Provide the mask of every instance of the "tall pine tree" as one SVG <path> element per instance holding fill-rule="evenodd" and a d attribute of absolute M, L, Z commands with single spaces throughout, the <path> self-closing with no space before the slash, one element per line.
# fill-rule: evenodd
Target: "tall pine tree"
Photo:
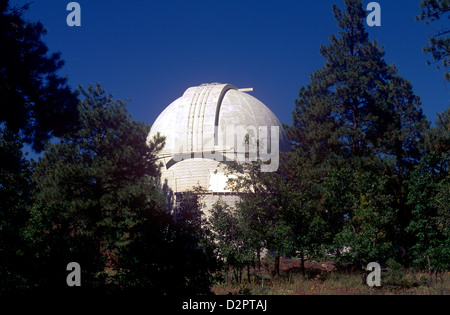
<path fill-rule="evenodd" d="M 293 125 L 287 129 L 299 162 L 297 169 L 298 177 L 309 183 L 309 188 L 320 192 L 317 198 L 315 207 L 327 221 L 333 233 L 338 233 L 345 226 L 351 225 L 353 220 L 358 220 L 358 226 L 374 224 L 370 222 L 362 222 L 358 213 L 370 211 L 374 215 L 384 216 L 392 221 L 392 209 L 398 209 L 396 221 L 389 226 L 385 223 L 370 236 L 364 234 L 365 239 L 374 241 L 367 247 L 366 253 L 374 251 L 369 246 L 376 247 L 377 236 L 401 238 L 402 231 L 406 223 L 407 212 L 404 208 L 405 196 L 404 179 L 412 168 L 420 159 L 420 151 L 418 145 L 428 124 L 420 108 L 420 98 L 414 94 L 411 84 L 399 75 L 395 65 L 389 65 L 385 62 L 383 49 L 379 47 L 377 41 L 370 41 L 365 26 L 366 13 L 360 0 L 345 0 L 346 9 L 344 12 L 334 4 L 333 12 L 340 30 L 337 35 L 331 35 L 329 46 L 321 46 L 320 53 L 326 60 L 323 68 L 311 75 L 311 84 L 301 89 L 293 115 Z M 377 193 L 379 197 L 371 196 L 369 203 L 361 193 L 362 185 L 357 184 L 358 180 L 369 180 L 381 182 L 383 189 L 372 189 L 372 194 Z M 339 185 L 344 192 L 352 194 L 352 203 L 329 189 L 336 189 L 335 185 Z M 362 235 L 354 228 L 352 237 L 358 239 Z M 388 199 L 393 200 L 383 208 L 379 205 L 386 203 Z M 386 182 L 384 175 L 389 175 L 390 180 Z M 393 194 L 393 198 L 385 198 L 387 194 Z M 374 175 L 381 176 L 378 180 L 374 179 Z M 351 170 L 345 175 L 342 170 Z M 350 245 L 340 243 L 341 247 Z M 361 257 L 361 253 L 352 256 Z M 386 239 L 378 241 L 382 244 Z"/>
<path fill-rule="evenodd" d="M 387 65 L 383 58 L 385 54 L 375 41 L 370 41 L 364 26 L 366 13 L 360 0 L 345 0 L 347 11 L 343 12 L 336 5 L 332 8 L 340 30 L 338 34 L 330 37 L 330 45 L 321 47 L 320 53 L 327 61 L 322 69 L 312 74 L 310 85 L 301 89 L 293 116 L 293 127 L 289 129 L 291 138 L 300 150 L 314 161 L 320 162 L 332 153 L 341 157 L 365 157 L 374 154 L 386 154 L 398 159 L 397 163 L 400 164 L 412 158 L 418 159 L 417 152 L 414 146 L 420 138 L 426 122 L 419 107 L 420 100 L 412 91 L 411 84 L 397 74 L 395 65 Z"/>

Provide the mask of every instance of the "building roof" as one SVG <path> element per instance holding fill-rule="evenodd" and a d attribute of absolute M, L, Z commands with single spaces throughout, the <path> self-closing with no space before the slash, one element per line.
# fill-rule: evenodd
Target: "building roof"
<path fill-rule="evenodd" d="M 212 83 L 214 84 L 205 84 L 187 89 L 183 95 L 172 103 L 161 113 L 152 126 L 148 137 L 149 141 L 158 133 L 166 137 L 166 144 L 159 156 L 164 165 L 162 172 L 162 180 L 175 192 L 181 192 L 189 190 L 198 185 L 209 191 L 216 192 L 227 192 L 225 186 L 226 178 L 221 171 L 217 172 L 220 162 L 211 155 L 212 152 L 228 159 L 233 158 L 234 154 L 243 150 L 233 132 L 242 127 L 247 130 L 254 130 L 258 135 L 262 134 L 263 127 L 271 127 L 271 133 L 274 127 L 278 127 L 279 135 L 279 151 L 289 151 L 289 144 L 283 127 L 271 110 L 260 101 L 247 93 L 253 89 L 244 89 L 240 90 L 230 84 Z M 184 154 L 186 158 L 176 158 Z"/>
<path fill-rule="evenodd" d="M 190 88 L 186 90 L 184 94 L 167 107 L 159 116 L 154 123 L 149 134 L 149 138 L 153 137 L 158 132 L 166 137 L 166 144 L 162 154 L 170 154 L 193 152 L 202 152 L 229 147 L 226 138 L 226 130 L 231 126 L 253 126 L 257 128 L 265 126 L 279 126 L 280 151 L 288 151 L 289 145 L 285 132 L 280 122 L 270 109 L 259 100 L 243 91 L 248 89 L 239 90 L 231 84 L 212 83 Z"/>

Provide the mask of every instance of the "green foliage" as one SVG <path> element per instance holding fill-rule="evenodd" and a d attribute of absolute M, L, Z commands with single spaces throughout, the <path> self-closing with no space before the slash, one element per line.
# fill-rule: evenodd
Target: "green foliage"
<path fill-rule="evenodd" d="M 324 258 L 326 244 L 330 243 L 335 228 L 339 221 L 339 215 L 335 208 L 332 209 L 325 206 L 323 202 L 323 188 L 320 183 L 315 180 L 324 173 L 324 168 L 313 166 L 311 160 L 302 156 L 296 152 L 288 152 L 281 155 L 282 163 L 279 172 L 278 182 L 280 180 L 279 193 L 282 196 L 281 201 L 283 205 L 282 217 L 285 223 L 289 226 L 292 239 L 290 253 L 294 252 L 299 256 L 302 261 L 302 272 L 304 273 L 304 263 L 306 259 L 310 260 L 315 258 L 320 259 Z"/>
<path fill-rule="evenodd" d="M 215 242 L 218 249 L 218 254 L 226 270 L 231 268 L 234 272 L 235 281 L 240 282 L 242 274 L 242 269 L 246 266 L 253 263 L 255 258 L 255 249 L 261 251 L 261 244 L 257 244 L 259 238 L 256 238 L 258 231 L 249 229 L 245 230 L 244 224 L 246 224 L 245 220 L 240 220 L 239 214 L 224 201 L 219 200 L 212 206 L 211 215 L 209 219 L 214 235 Z M 246 233 L 251 233 L 250 239 Z"/>
<path fill-rule="evenodd" d="M 295 238 L 293 237 L 292 228 L 288 221 L 289 208 L 288 203 L 293 201 L 288 197 L 289 191 L 280 173 L 267 173 L 261 171 L 261 162 L 254 162 L 241 165 L 243 168 L 243 175 L 229 180 L 232 187 L 242 194 L 240 199 L 236 206 L 239 221 L 243 224 L 242 228 L 254 251 L 259 252 L 264 248 L 275 253 L 276 260 L 281 255 L 295 255 L 294 244 Z"/>
<path fill-rule="evenodd" d="M 430 128 L 425 135 L 425 140 L 424 147 L 423 151 L 436 155 L 437 154 L 444 154 L 450 152 L 450 106 L 442 113 L 437 114 L 438 118 L 436 122 L 436 126 Z"/>
<path fill-rule="evenodd" d="M 429 37 L 429 46 L 423 47 L 423 53 L 430 54 L 434 63 L 441 61 L 445 71 L 444 76 L 446 81 L 450 81 L 450 73 L 448 69 L 450 66 L 450 30 L 445 21 L 450 19 L 450 0 L 422 0 L 420 3 L 421 11 L 420 15 L 416 16 L 416 20 L 423 21 L 427 24 L 433 23 L 435 24 L 439 21 L 444 20 L 442 24 L 438 27 L 434 34 Z M 440 69 L 439 65 L 437 68 Z"/>
<path fill-rule="evenodd" d="M 336 254 L 339 261 L 348 262 L 365 266 L 370 262 L 375 261 L 384 262 L 395 253 L 394 246 L 396 231 L 396 211 L 394 207 L 393 198 L 389 190 L 389 178 L 367 170 L 340 169 L 336 171 L 328 178 L 333 184 L 330 189 L 336 196 L 330 200 L 340 202 L 334 205 L 345 210 L 343 229 L 337 234 L 334 241 L 333 247 L 338 250 Z M 344 182 L 345 188 L 341 187 Z M 341 182 L 336 184 L 336 180 Z"/>
<path fill-rule="evenodd" d="M 450 215 L 449 202 L 450 196 L 449 185 L 450 177 L 449 173 L 450 157 L 450 121 L 449 117 L 450 108 L 438 115 L 437 123 L 426 134 L 424 148 L 425 154 L 421 161 L 412 174 L 409 183 L 408 205 L 412 208 L 412 213 L 407 230 L 411 234 L 412 260 L 419 266 L 430 270 L 441 271 L 449 269 L 450 253 L 450 223 Z"/>
<path fill-rule="evenodd" d="M 34 281 L 36 288 L 65 288 L 66 264 L 74 260 L 81 265 L 83 286 L 90 289 L 122 291 L 146 290 L 155 294 L 173 294 L 183 292 L 207 292 L 210 284 L 210 258 L 214 256 L 205 249 L 198 248 L 205 235 L 195 234 L 195 218 L 188 222 L 175 222 L 167 209 L 167 205 L 159 186 L 159 171 L 156 163 L 156 155 L 164 144 L 164 138 L 158 137 L 146 143 L 149 127 L 142 123 L 131 120 L 124 102 L 115 100 L 98 86 L 90 86 L 87 90 L 80 88 L 80 92 L 84 97 L 79 106 L 81 121 L 81 129 L 71 134 L 60 142 L 50 145 L 39 162 L 33 177 L 36 184 L 30 221 L 25 231 L 25 238 L 35 253 L 34 273 L 37 277 Z M 198 204 L 188 204 L 184 210 L 190 213 L 196 213 Z"/>
<path fill-rule="evenodd" d="M 360 266 L 372 261 L 388 265 L 383 284 L 394 287 L 410 287 L 416 285 L 404 276 L 402 269 L 408 262 L 436 273 L 449 269 L 450 253 L 450 155 L 450 108 L 439 115 L 435 126 L 430 128 L 420 108 L 420 98 L 414 94 L 412 85 L 398 74 L 395 66 L 385 64 L 383 49 L 374 41 L 370 41 L 364 26 L 366 13 L 360 0 L 345 0 L 346 10 L 332 6 L 339 30 L 319 52 L 326 60 L 323 68 L 311 75 L 311 83 L 300 90 L 293 114 L 293 125 L 287 128 L 293 151 L 281 154 L 280 170 L 274 174 L 261 172 L 261 161 L 228 165 L 233 176 L 228 185 L 241 195 L 234 207 L 221 200 L 214 204 L 208 222 L 202 211 L 201 190 L 176 195 L 177 204 L 171 213 L 159 181 L 158 152 L 164 147 L 164 139 L 159 136 L 147 142 L 149 126 L 132 120 L 126 109 L 126 103 L 107 95 L 100 85 L 79 90 L 81 101 L 68 88 L 65 80 L 55 74 L 62 66 L 59 54 L 47 57 L 47 49 L 40 39 L 45 32 L 40 23 L 33 24 L 23 21 L 22 14 L 26 7 L 12 8 L 3 0 L 0 4 L 0 40 L 8 49 L 1 50 L 0 69 L 0 103 L 3 109 L 0 119 L 0 294 L 32 289 L 66 289 L 67 263 L 75 261 L 81 264 L 83 287 L 107 292 L 146 292 L 150 294 L 208 294 L 219 266 L 234 271 L 235 282 L 241 282 L 243 268 L 260 267 L 263 251 L 268 250 L 267 258 L 275 259 L 275 273 L 279 274 L 280 256 L 297 256 L 305 279 L 305 261 L 324 258 Z M 448 15 L 448 0 L 422 0 L 420 19 L 429 24 Z M 434 59 L 448 65 L 448 30 L 434 36 L 428 49 Z M 27 161 L 22 152 L 24 142 L 31 144 L 35 150 L 41 150 L 51 136 L 61 137 L 48 146 L 37 164 Z"/>
<path fill-rule="evenodd" d="M 41 23 L 33 23 L 25 21 L 22 16 L 28 5 L 20 7 L 10 7 L 8 0 L 1 0 L 0 5 L 0 83 L 0 106 L 2 110 L 0 114 L 0 294 L 14 288 L 26 288 L 30 286 L 30 279 L 32 262 L 28 244 L 21 233 L 30 217 L 31 196 L 34 186 L 31 179 L 33 166 L 22 153 L 24 143 L 30 144 L 34 150 L 41 151 L 48 139 L 54 136 L 58 137 L 76 129 L 78 125 L 77 97 L 66 84 L 67 80 L 56 74 L 64 66 L 59 54 L 48 55 L 48 49 L 41 39 L 46 32 Z"/>
<path fill-rule="evenodd" d="M 336 261 L 364 265 L 371 261 L 386 262 L 389 257 L 400 258 L 409 245 L 406 229 L 411 215 L 409 206 L 406 202 L 408 186 L 405 181 L 419 162 L 423 153 L 421 149 L 427 135 L 428 124 L 420 108 L 420 98 L 414 94 L 411 84 L 399 75 L 395 66 L 390 66 L 383 60 L 384 52 L 375 42 L 371 42 L 364 27 L 366 13 L 360 0 L 347 0 L 345 13 L 335 5 L 333 10 L 340 32 L 330 37 L 330 45 L 321 47 L 320 52 L 326 58 L 325 67 L 311 75 L 311 84 L 301 89 L 293 116 L 293 126 L 288 126 L 287 130 L 294 150 L 282 156 L 281 168 L 278 173 L 261 173 L 259 163 L 248 163 L 230 168 L 243 174 L 232 180 L 230 186 L 243 195 L 232 212 L 226 205 L 218 204 L 214 214 L 213 229 L 220 232 L 220 248 L 229 256 L 248 251 L 250 257 L 264 248 L 274 252 L 276 257 L 280 255 L 299 255 L 301 259 L 333 256 Z M 239 260 L 244 264 L 246 255 L 242 255 Z"/>
<path fill-rule="evenodd" d="M 35 150 L 42 150 L 46 141 L 53 136 L 60 137 L 78 126 L 77 98 L 67 85 L 67 80 L 57 75 L 64 63 L 60 58 L 60 53 L 55 53 L 48 56 L 48 49 L 41 39 L 46 32 L 42 24 L 24 21 L 22 16 L 28 5 L 17 8 L 10 8 L 8 0 L 1 0 L 0 5 L 0 58 L 0 105 L 2 109 L 0 116 L 0 123 L 4 123 L 5 127 L 15 133 L 20 133 L 23 141 L 31 144 Z"/>
<path fill-rule="evenodd" d="M 430 128 L 420 108 L 420 98 L 414 94 L 411 84 L 399 75 L 395 66 L 385 64 L 383 51 L 375 42 L 371 42 L 364 27 L 366 13 L 360 0 L 347 0 L 345 12 L 334 6 L 333 11 L 340 29 L 339 33 L 330 37 L 331 44 L 319 50 L 327 61 L 322 69 L 312 74 L 310 85 L 301 89 L 293 116 L 293 126 L 286 126 L 292 145 L 292 152 L 282 155 L 280 171 L 276 173 L 261 173 L 259 163 L 249 163 L 232 166 L 231 171 L 243 174 L 230 181 L 230 187 L 243 194 L 233 211 L 224 203 L 217 204 L 213 212 L 213 230 L 218 233 L 218 246 L 228 261 L 242 267 L 264 248 L 273 252 L 275 258 L 280 255 L 299 255 L 303 265 L 305 259 L 331 257 L 336 261 L 363 266 L 372 261 L 386 263 L 391 257 L 405 265 L 412 262 L 426 268 L 426 263 L 434 269 L 443 270 L 447 268 L 448 254 L 448 167 L 449 135 L 448 110 L 440 115 L 436 127 Z M 427 160 L 425 153 L 434 157 L 433 163 Z"/>
<path fill-rule="evenodd" d="M 22 145 L 18 136 L 6 130 L 0 130 L 0 295 L 11 287 L 26 287 L 27 283 L 26 278 L 27 262 L 24 242 L 21 236 L 21 229 L 24 227 L 28 217 L 28 213 L 27 209 L 30 205 L 30 197 L 32 188 L 31 179 L 31 163 L 26 160 L 21 150 Z"/>
<path fill-rule="evenodd" d="M 399 167 L 419 159 L 416 146 L 426 125 L 422 112 L 419 107 L 419 98 L 413 94 L 411 84 L 399 76 L 395 67 L 387 65 L 383 59 L 384 53 L 375 42 L 370 42 L 364 27 L 365 12 L 359 0 L 346 0 L 347 12 L 343 13 L 340 9 L 334 6 L 333 10 L 340 29 L 338 36 L 334 35 L 330 37 L 331 45 L 321 47 L 320 52 L 326 60 L 324 67 L 311 75 L 311 84 L 301 89 L 293 116 L 293 125 L 288 131 L 291 139 L 296 144 L 296 148 L 316 165 L 321 163 L 333 154 L 343 158 L 371 156 L 375 154 L 384 154 L 394 157 Z"/>
<path fill-rule="evenodd" d="M 449 155 L 447 153 L 442 157 L 445 161 L 429 155 L 425 156 L 421 163 L 413 173 L 410 182 L 410 192 L 408 198 L 408 202 L 412 207 L 412 217 L 409 225 L 407 231 L 411 233 L 414 241 L 412 247 L 412 254 L 414 262 L 423 268 L 440 271 L 448 270 L 450 259 L 450 232 L 449 223 L 450 213 L 448 203 L 450 197 L 449 185 L 450 177 L 448 171 L 449 161 Z"/>
<path fill-rule="evenodd" d="M 382 286 L 386 288 L 399 290 L 403 290 L 408 289 L 419 286 L 419 281 L 414 276 L 407 273 L 403 269 L 401 264 L 396 261 L 392 258 L 387 260 L 386 267 L 387 270 L 382 274 Z"/>
<path fill-rule="evenodd" d="M 360 0 L 345 0 L 346 12 L 334 5 L 333 10 L 339 29 L 338 35 L 332 35 L 328 46 L 321 47 L 320 52 L 326 60 L 323 68 L 312 74 L 310 85 L 301 88 L 293 115 L 293 125 L 288 127 L 288 134 L 292 142 L 296 163 L 286 172 L 291 174 L 290 183 L 305 195 L 301 200 L 308 202 L 314 218 L 320 218 L 327 227 L 321 243 L 339 259 L 345 257 L 358 264 L 373 260 L 385 261 L 396 247 L 406 248 L 404 228 L 408 221 L 408 209 L 406 205 L 405 180 L 421 158 L 421 147 L 428 124 L 420 108 L 420 98 L 414 94 L 411 84 L 399 75 L 395 66 L 385 64 L 383 49 L 378 47 L 377 41 L 370 41 L 364 26 L 366 13 Z"/>
<path fill-rule="evenodd" d="M 118 275 L 121 284 L 127 291 L 150 294 L 167 295 L 192 294 L 210 294 L 210 287 L 215 279 L 214 275 L 218 267 L 216 256 L 215 246 L 212 242 L 211 234 L 204 224 L 198 196 L 194 193 L 186 193 L 175 209 L 176 215 L 165 215 L 162 220 L 156 216 L 154 212 L 149 211 L 143 220 L 131 230 L 131 236 L 134 240 L 121 254 L 120 271 Z"/>
<path fill-rule="evenodd" d="M 163 144 L 163 139 L 156 139 L 151 147 L 147 147 L 145 142 L 149 127 L 131 120 L 122 101 L 115 101 L 102 90 L 99 85 L 95 88 L 90 86 L 88 90 L 79 89 L 85 98 L 79 105 L 81 128 L 58 143 L 50 145 L 37 165 L 33 178 L 36 184 L 30 222 L 26 232 L 26 238 L 36 252 L 37 259 L 36 268 L 43 268 L 38 272 L 41 286 L 57 287 L 65 285 L 64 276 L 65 270 L 61 267 L 72 261 L 77 261 L 82 267 L 84 281 L 88 287 L 99 287 L 110 277 L 107 268 L 114 270 L 120 252 L 130 241 L 129 230 L 136 225 L 142 212 L 149 211 L 163 211 L 163 206 L 158 204 L 155 179 L 149 176 L 157 174 L 156 166 L 152 162 L 157 151 Z"/>

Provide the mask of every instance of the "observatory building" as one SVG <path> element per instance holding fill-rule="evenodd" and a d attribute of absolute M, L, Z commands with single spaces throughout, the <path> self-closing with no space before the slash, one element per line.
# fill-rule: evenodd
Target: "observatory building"
<path fill-rule="evenodd" d="M 241 160 L 249 150 L 249 145 L 245 146 L 242 131 L 257 138 L 260 143 L 268 143 L 263 148 L 268 161 L 276 167 L 271 171 L 276 171 L 279 151 L 289 151 L 289 145 L 284 129 L 279 121 L 269 108 L 256 98 L 248 94 L 253 89 L 239 89 L 230 84 L 214 83 L 188 88 L 183 95 L 172 103 L 161 113 L 152 126 L 148 138 L 149 140 L 159 133 L 167 138 L 165 148 L 159 153 L 158 160 L 162 163 L 161 176 L 162 184 L 169 188 L 170 192 L 175 198 L 200 186 L 203 190 L 203 201 L 208 209 L 219 197 L 233 203 L 238 199 L 239 193 L 234 192 L 227 188 L 227 177 L 223 162 Z M 258 151 L 255 155 L 264 156 Z"/>

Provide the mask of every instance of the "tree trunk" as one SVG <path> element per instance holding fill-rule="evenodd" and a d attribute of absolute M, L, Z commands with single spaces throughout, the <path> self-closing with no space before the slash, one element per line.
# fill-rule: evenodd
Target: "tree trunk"
<path fill-rule="evenodd" d="M 356 131 L 358 127 L 358 106 L 357 102 L 353 97 L 352 99 L 352 123 L 353 123 L 352 127 L 353 131 Z M 352 145 L 353 153 L 354 155 L 355 153 L 359 154 L 359 140 L 357 136 L 355 135 L 353 135 Z"/>
<path fill-rule="evenodd" d="M 429 274 L 430 284 L 432 283 L 432 270 L 430 260 L 430 258 L 427 254 L 427 258 L 429 270 Z"/>
<path fill-rule="evenodd" d="M 275 264 L 274 271 L 275 275 L 279 276 L 280 270 L 280 255 L 277 254 L 275 257 Z"/>
<path fill-rule="evenodd" d="M 305 260 L 303 252 L 301 252 L 301 270 L 304 281 L 306 279 L 305 266 Z"/>

